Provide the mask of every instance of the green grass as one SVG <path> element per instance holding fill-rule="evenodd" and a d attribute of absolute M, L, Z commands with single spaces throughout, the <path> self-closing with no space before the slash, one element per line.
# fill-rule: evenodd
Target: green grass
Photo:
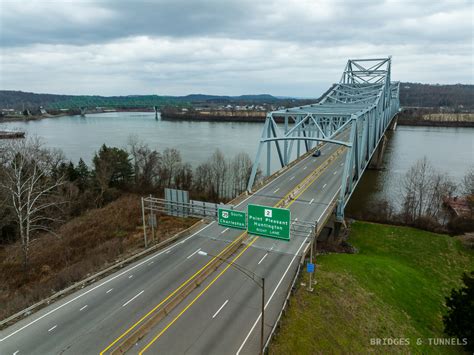
<path fill-rule="evenodd" d="M 380 353 L 460 353 L 462 349 L 456 346 L 431 346 L 427 344 L 429 338 L 448 338 L 443 332 L 442 316 L 445 312 L 444 300 L 452 288 L 461 286 L 461 272 L 474 270 L 474 253 L 465 249 L 456 238 L 403 227 L 390 226 L 361 222 L 352 224 L 350 243 L 359 249 L 359 254 L 331 254 L 318 257 L 316 274 L 317 284 L 313 293 L 300 286 L 291 300 L 291 305 L 282 320 L 280 328 L 270 346 L 270 354 L 357 353 L 375 352 Z M 408 339 L 410 345 L 388 346 L 371 345 L 371 338 L 399 338 Z M 424 344 L 416 345 L 417 338 L 422 338 Z M 302 281 L 307 282 L 306 273 Z"/>

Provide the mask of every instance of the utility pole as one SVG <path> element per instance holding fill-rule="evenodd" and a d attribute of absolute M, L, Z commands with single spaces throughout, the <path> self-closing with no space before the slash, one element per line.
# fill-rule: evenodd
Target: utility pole
<path fill-rule="evenodd" d="M 317 236 L 317 232 L 318 224 L 316 220 L 315 228 L 314 231 L 313 236 L 310 247 L 310 264 L 313 264 L 313 251 Z M 312 292 L 314 290 L 312 286 L 312 275 L 314 271 L 309 273 L 309 280 L 308 291 Z"/>
<path fill-rule="evenodd" d="M 143 197 L 141 198 L 142 212 L 143 229 L 144 235 L 144 241 L 145 247 L 146 249 L 148 245 L 147 241 L 146 226 L 145 208 L 144 202 L 144 198 Z"/>
<path fill-rule="evenodd" d="M 313 251 L 314 237 L 313 239 L 310 246 L 310 264 L 314 263 L 313 262 Z M 312 276 L 313 272 L 310 272 L 309 275 L 309 280 L 308 291 L 312 292 L 314 289 L 312 287 Z"/>
<path fill-rule="evenodd" d="M 262 301 L 261 308 L 261 330 L 260 349 L 260 354 L 263 355 L 264 347 L 264 322 L 265 302 L 265 279 L 266 278 L 262 277 L 262 290 L 261 295 L 262 293 L 262 298 L 261 303 Z"/>
<path fill-rule="evenodd" d="M 264 349 L 264 321 L 265 313 L 264 315 L 265 309 L 265 278 L 262 276 L 258 276 L 252 271 L 245 268 L 238 264 L 233 262 L 229 262 L 228 260 L 216 255 L 210 254 L 204 251 L 198 251 L 198 255 L 208 256 L 216 258 L 232 267 L 242 273 L 247 277 L 252 280 L 255 284 L 261 288 L 261 323 L 260 346 L 260 354 L 263 355 Z M 261 283 L 258 282 L 258 279 L 260 279 Z"/>
<path fill-rule="evenodd" d="M 154 215 L 152 210 L 150 210 L 149 219 L 151 225 L 152 231 L 152 238 L 153 244 L 155 241 L 155 223 L 156 219 L 155 215 Z M 151 200 L 152 196 L 150 193 L 150 198 Z"/>

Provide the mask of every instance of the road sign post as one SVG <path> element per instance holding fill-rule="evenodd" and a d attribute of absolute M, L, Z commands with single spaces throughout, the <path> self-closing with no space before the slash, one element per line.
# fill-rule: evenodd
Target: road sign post
<path fill-rule="evenodd" d="M 290 224 L 291 214 L 289 209 L 277 208 L 250 204 L 248 207 L 248 233 L 272 238 L 290 241 Z"/>
<path fill-rule="evenodd" d="M 245 212 L 228 209 L 220 208 L 218 210 L 218 224 L 224 226 L 232 228 L 241 229 L 246 229 L 247 227 L 246 216 Z"/>

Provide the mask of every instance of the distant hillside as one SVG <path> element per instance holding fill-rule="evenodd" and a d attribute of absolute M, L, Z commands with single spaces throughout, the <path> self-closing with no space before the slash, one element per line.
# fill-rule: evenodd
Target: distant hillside
<path fill-rule="evenodd" d="M 66 95 L 44 94 L 39 94 L 27 92 L 18 91 L 14 91 L 0 90 L 0 108 L 12 108 L 16 109 L 29 108 L 36 108 L 40 106 L 47 107 L 55 103 L 67 100 L 74 97 Z"/>
<path fill-rule="evenodd" d="M 128 108 L 162 106 L 170 105 L 175 106 L 179 106 L 203 103 L 271 103 L 285 101 L 270 95 L 265 94 L 259 95 L 224 96 L 195 94 L 184 96 L 133 95 L 127 96 L 113 96 L 107 97 L 103 96 L 69 95 L 39 94 L 29 92 L 0 90 L 0 108 L 11 108 L 19 110 L 25 108 L 35 109 L 41 106 L 54 109 L 67 108 L 90 107 L 103 107 Z"/>
<path fill-rule="evenodd" d="M 459 108 L 470 109 L 474 109 L 474 85 L 464 85 L 460 84 L 450 85 L 436 85 L 416 83 L 400 83 L 400 102 L 402 107 L 449 107 L 454 109 Z"/>
<path fill-rule="evenodd" d="M 158 106 L 184 106 L 200 104 L 259 104 L 263 103 L 289 105 L 293 102 L 297 105 L 316 101 L 316 99 L 297 100 L 290 98 L 280 98 L 267 94 L 232 96 L 224 96 L 200 94 L 194 94 L 183 96 L 135 95 L 125 96 L 101 96 L 38 94 L 29 92 L 0 90 L 0 108 L 11 108 L 19 110 L 25 108 L 35 109 L 41 106 L 54 109 L 88 107 L 140 108 Z M 474 109 L 474 85 L 437 85 L 414 83 L 400 83 L 400 99 L 402 107 L 449 107 L 455 109 Z"/>

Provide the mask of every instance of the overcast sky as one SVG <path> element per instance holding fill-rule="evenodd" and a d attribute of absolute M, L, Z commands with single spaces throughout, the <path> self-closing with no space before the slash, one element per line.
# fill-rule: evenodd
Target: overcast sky
<path fill-rule="evenodd" d="M 135 94 L 183 95 L 194 93 L 229 95 L 264 93 L 283 96 L 317 97 L 334 82 L 338 81 L 347 59 L 352 58 L 392 56 L 392 80 L 431 83 L 473 83 L 473 0 L 381 1 L 293 0 L 150 0 L 146 1 L 132 0 L 87 1 L 73 0 L 0 0 L 0 38 L 1 42 L 0 89 L 66 94 L 124 95 Z"/>

